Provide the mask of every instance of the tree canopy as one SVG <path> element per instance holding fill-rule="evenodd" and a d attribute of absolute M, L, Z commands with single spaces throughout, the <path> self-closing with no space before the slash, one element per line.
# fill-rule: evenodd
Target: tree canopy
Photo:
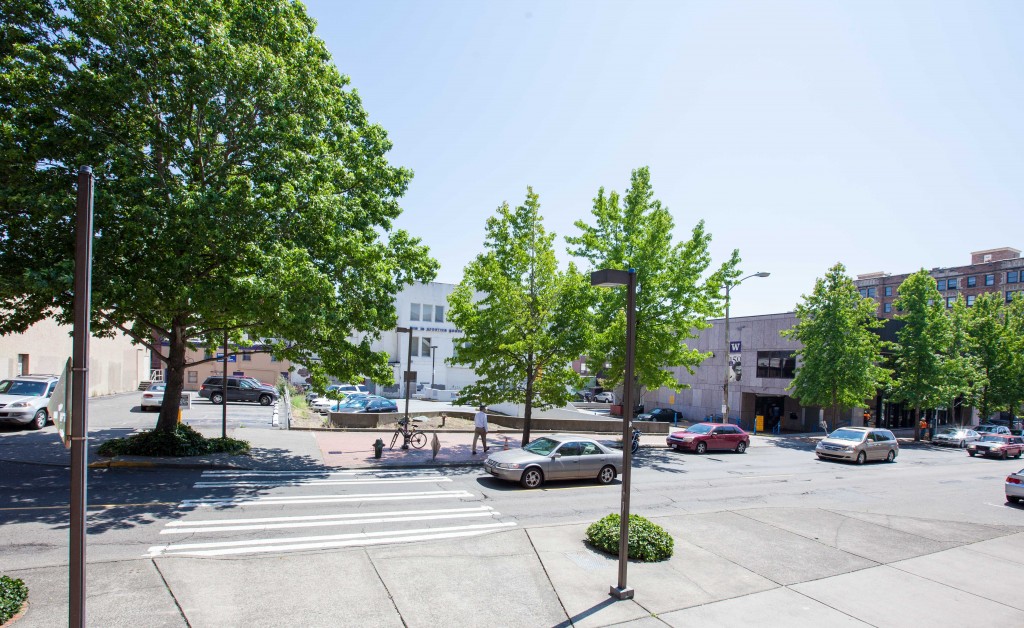
<path fill-rule="evenodd" d="M 371 123 L 347 77 L 339 73 L 302 4 L 285 0 L 198 0 L 179 3 L 150 0 L 15 0 L 6 6 L 0 41 L 0 333 L 20 332 L 46 316 L 70 323 L 72 308 L 74 181 L 79 166 L 92 165 L 96 176 L 92 324 L 95 334 L 125 333 L 160 356 L 168 368 L 168 390 L 157 428 L 169 429 L 176 419 L 173 404 L 182 386 L 187 346 L 218 346 L 226 329 L 235 343 L 267 338 L 274 354 L 347 379 L 360 373 L 385 382 L 391 379 L 386 356 L 370 350 L 372 338 L 395 323 L 393 296 L 407 283 L 432 280 L 437 266 L 419 240 L 393 226 L 412 173 L 385 160 L 391 144 L 381 126 Z"/>
<path fill-rule="evenodd" d="M 803 296 L 796 308 L 797 323 L 793 328 L 780 332 L 783 336 L 800 342 L 803 346 L 796 351 L 797 369 L 793 380 L 788 388 L 802 404 L 832 409 L 834 425 L 841 408 L 851 408 L 866 403 L 888 379 L 889 371 L 881 366 L 882 341 L 875 330 L 885 323 L 876 318 L 877 303 L 872 299 L 861 297 L 843 264 L 837 263 L 821 278 L 817 278 L 812 294 Z"/>
<path fill-rule="evenodd" d="M 709 354 L 690 348 L 685 341 L 696 337 L 696 332 L 709 327 L 708 319 L 720 314 L 723 301 L 720 293 L 724 280 L 734 277 L 739 261 L 738 251 L 734 251 L 729 259 L 711 272 L 712 261 L 709 249 L 711 237 L 700 220 L 693 228 L 690 239 L 673 244 L 674 221 L 671 212 L 655 198 L 648 167 L 632 171 L 630 186 L 622 197 L 614 191 L 607 194 L 602 186 L 593 202 L 590 222 L 581 220 L 574 223 L 581 233 L 567 238 L 570 254 L 588 261 L 591 269 L 637 269 L 635 373 L 638 385 L 649 390 L 666 386 L 678 391 L 685 387 L 667 368 L 681 365 L 691 373 Z M 591 351 L 591 362 L 605 366 L 603 381 L 610 387 L 622 383 L 625 370 L 625 307 L 627 295 L 624 290 L 599 290 L 595 310 L 597 335 Z"/>
<path fill-rule="evenodd" d="M 565 272 L 559 270 L 553 247 L 555 235 L 544 230 L 538 195 L 528 187 L 524 204 L 511 209 L 506 202 L 487 220 L 484 250 L 464 269 L 464 278 L 449 297 L 449 320 L 464 332 L 464 342 L 456 347 L 450 363 L 473 365 L 479 380 L 460 391 L 458 402 L 480 404 L 504 402 L 525 404 L 523 442 L 529 442 L 532 412 L 534 406 L 565 405 L 582 382 L 572 368 L 572 361 L 584 353 L 593 333 L 588 310 L 591 303 L 589 284 L 571 263 Z"/>

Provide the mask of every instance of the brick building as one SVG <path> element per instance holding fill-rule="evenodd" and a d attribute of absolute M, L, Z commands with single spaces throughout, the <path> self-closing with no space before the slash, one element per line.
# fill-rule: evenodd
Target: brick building
<path fill-rule="evenodd" d="M 1019 249 L 1004 247 L 995 249 L 972 252 L 970 264 L 963 266 L 931 269 L 930 274 L 936 281 L 947 307 L 951 307 L 958 295 L 963 295 L 969 307 L 980 293 L 999 292 L 1008 303 L 1016 292 L 1024 290 L 1024 260 Z M 884 318 L 893 318 L 898 287 L 912 273 L 892 274 L 881 272 L 859 274 L 854 282 L 863 296 L 874 298 L 879 304 L 878 316 Z"/>

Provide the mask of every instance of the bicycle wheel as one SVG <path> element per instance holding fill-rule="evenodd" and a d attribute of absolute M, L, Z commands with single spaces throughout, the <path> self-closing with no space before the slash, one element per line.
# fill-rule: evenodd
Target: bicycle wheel
<path fill-rule="evenodd" d="M 394 433 L 390 443 L 389 449 L 393 449 L 397 441 L 397 439 L 399 435 L 399 431 L 395 430 L 397 431 Z"/>
<path fill-rule="evenodd" d="M 416 432 L 411 435 L 410 440 L 410 444 L 414 447 L 418 449 L 423 448 L 427 442 L 427 438 L 425 434 L 421 432 Z"/>

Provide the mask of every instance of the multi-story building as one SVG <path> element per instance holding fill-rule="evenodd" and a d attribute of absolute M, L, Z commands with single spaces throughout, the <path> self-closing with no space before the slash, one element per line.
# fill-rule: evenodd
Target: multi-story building
<path fill-rule="evenodd" d="M 999 292 L 1008 303 L 1016 292 L 1024 290 L 1024 260 L 1019 249 L 1004 247 L 971 253 L 971 264 L 963 266 L 931 269 L 930 273 L 936 280 L 947 307 L 951 307 L 959 295 L 963 295 L 967 305 L 971 306 L 979 294 L 990 292 Z M 859 274 L 854 282 L 862 296 L 876 299 L 879 304 L 878 315 L 882 318 L 893 318 L 895 314 L 894 302 L 898 295 L 898 287 L 912 273 L 892 274 L 881 272 Z"/>

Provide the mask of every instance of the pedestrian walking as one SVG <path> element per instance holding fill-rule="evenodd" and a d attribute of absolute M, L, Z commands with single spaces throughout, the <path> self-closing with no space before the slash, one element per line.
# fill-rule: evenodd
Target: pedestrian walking
<path fill-rule="evenodd" d="M 477 455 L 477 439 L 480 438 L 482 443 L 484 454 L 489 450 L 486 440 L 488 425 L 487 416 L 485 410 L 485 406 L 481 405 L 474 418 L 475 426 L 472 444 L 472 454 Z"/>
<path fill-rule="evenodd" d="M 920 436 L 922 440 L 927 440 L 927 435 L 926 437 L 928 425 L 926 421 L 922 418 L 919 423 Z"/>

